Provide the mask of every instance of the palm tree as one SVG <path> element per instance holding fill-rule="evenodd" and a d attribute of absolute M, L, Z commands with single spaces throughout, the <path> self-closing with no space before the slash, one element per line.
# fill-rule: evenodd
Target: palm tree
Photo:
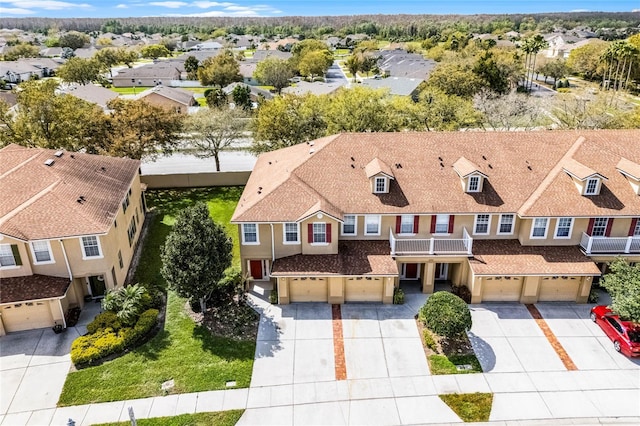
<path fill-rule="evenodd" d="M 525 88 L 527 88 L 527 80 L 529 84 L 528 89 L 530 91 L 532 87 L 535 68 L 536 57 L 539 51 L 548 46 L 548 42 L 540 34 L 536 34 L 535 36 L 525 39 L 522 45 L 522 50 L 526 53 L 525 62 L 526 71 L 525 74 Z"/>
<path fill-rule="evenodd" d="M 629 65 L 627 73 L 627 76 L 625 80 L 624 87 L 627 88 L 631 73 L 634 60 L 634 59 L 638 59 L 640 55 L 640 49 L 629 43 L 627 43 L 628 47 L 627 51 L 629 55 Z"/>
<path fill-rule="evenodd" d="M 603 74 L 602 88 L 604 90 L 612 85 L 610 83 L 613 65 L 615 57 L 614 46 L 612 42 L 602 54 L 599 61 L 606 63 L 608 65 Z"/>

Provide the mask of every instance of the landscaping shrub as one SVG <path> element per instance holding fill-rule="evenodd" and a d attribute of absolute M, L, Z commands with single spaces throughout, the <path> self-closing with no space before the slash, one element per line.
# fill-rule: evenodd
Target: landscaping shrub
<path fill-rule="evenodd" d="M 278 304 L 278 293 L 276 289 L 272 290 L 269 296 L 269 302 L 272 304 Z"/>
<path fill-rule="evenodd" d="M 590 293 L 588 299 L 588 303 L 597 303 L 599 299 L 599 294 L 597 290 L 598 289 L 592 288 L 590 291 Z"/>
<path fill-rule="evenodd" d="M 471 292 L 467 286 L 463 285 L 458 285 L 460 286 L 453 286 L 452 290 L 455 295 L 456 295 L 465 301 L 465 303 L 471 303 Z"/>
<path fill-rule="evenodd" d="M 395 288 L 394 291 L 393 300 L 393 304 L 404 304 L 405 299 L 405 295 L 403 290 L 400 288 Z"/>
<path fill-rule="evenodd" d="M 122 326 L 115 312 L 110 311 L 106 311 L 97 315 L 92 322 L 87 325 L 87 330 L 89 334 L 93 334 L 102 329 L 110 328 L 114 330 L 119 330 Z"/>
<path fill-rule="evenodd" d="M 431 333 L 427 328 L 423 329 L 423 338 L 426 346 L 433 351 L 436 352 L 438 351 L 437 343 L 435 341 Z"/>
<path fill-rule="evenodd" d="M 123 287 L 117 290 L 109 290 L 102 301 L 102 307 L 107 311 L 113 311 L 117 316 L 123 325 L 133 325 L 136 321 L 142 311 L 149 308 L 153 300 L 143 285 L 139 284 L 135 284 L 129 286 Z"/>
<path fill-rule="evenodd" d="M 420 310 L 419 316 L 424 322 L 425 326 L 439 335 L 449 337 L 454 337 L 462 333 L 471 328 L 472 322 L 471 315 L 468 306 L 460 297 L 448 292 L 440 291 L 433 294 L 427 301 Z"/>

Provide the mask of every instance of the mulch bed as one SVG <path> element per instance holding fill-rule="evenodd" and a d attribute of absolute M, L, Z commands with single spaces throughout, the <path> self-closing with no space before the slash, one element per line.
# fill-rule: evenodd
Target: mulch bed
<path fill-rule="evenodd" d="M 256 340 L 260 316 L 249 306 L 245 303 L 231 303 L 221 306 L 209 307 L 205 313 L 198 313 L 193 311 L 189 301 L 185 305 L 185 310 L 192 319 L 198 324 L 202 325 L 214 335 L 229 338 L 243 340 Z"/>
<path fill-rule="evenodd" d="M 426 327 L 424 325 L 416 316 L 416 324 L 420 335 L 420 339 L 426 356 L 437 355 L 441 354 L 446 356 L 457 355 L 476 355 L 466 333 L 457 338 L 453 339 L 447 338 L 443 336 L 439 336 L 432 332 L 431 333 L 436 343 L 438 348 L 437 352 L 426 346 L 423 338 Z"/>

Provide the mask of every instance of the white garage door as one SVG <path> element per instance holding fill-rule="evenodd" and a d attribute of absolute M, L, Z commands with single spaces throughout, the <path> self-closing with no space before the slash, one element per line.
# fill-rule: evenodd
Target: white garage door
<path fill-rule="evenodd" d="M 505 302 L 510 301 L 519 301 L 521 294 L 523 281 L 523 277 L 488 277 L 483 279 L 483 291 L 482 302 L 501 301 Z"/>
<path fill-rule="evenodd" d="M 383 298 L 383 279 L 378 277 L 355 277 L 346 279 L 345 294 L 345 302 L 382 302 Z"/>
<path fill-rule="evenodd" d="M 576 300 L 581 280 L 581 277 L 544 277 L 541 282 L 541 286 L 538 301 L 574 301 Z"/>
<path fill-rule="evenodd" d="M 54 324 L 49 306 L 49 302 L 45 301 L 39 302 L 32 302 L 2 306 L 1 311 L 3 324 L 6 332 L 10 332 L 49 327 L 53 326 Z"/>
<path fill-rule="evenodd" d="M 291 278 L 289 281 L 290 302 L 327 302 L 328 299 L 327 282 L 326 278 L 305 277 L 301 278 Z"/>

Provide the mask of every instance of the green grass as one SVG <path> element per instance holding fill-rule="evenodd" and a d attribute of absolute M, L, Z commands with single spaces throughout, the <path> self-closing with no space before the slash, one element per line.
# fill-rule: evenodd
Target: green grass
<path fill-rule="evenodd" d="M 212 336 L 204 327 L 198 326 L 184 312 L 185 300 L 170 291 L 168 295 L 165 328 L 146 344 L 121 357 L 98 366 L 73 372 L 68 375 L 58 405 L 63 406 L 149 397 L 163 395 L 160 387 L 163 382 L 171 379 L 175 379 L 174 393 L 183 393 L 225 389 L 227 380 L 235 380 L 238 387 L 249 387 L 255 349 L 255 341 L 241 341 Z M 228 223 L 243 188 L 211 188 L 186 190 L 148 191 L 147 200 L 149 205 L 157 208 L 161 211 L 152 221 L 135 278 L 137 282 L 150 283 L 159 288 L 166 287 L 160 272 L 160 249 L 180 210 L 198 201 L 207 201 L 212 217 L 226 227 L 234 240 L 234 253 L 239 253 L 236 227 Z"/>
<path fill-rule="evenodd" d="M 493 394 L 489 393 L 475 393 L 471 394 L 456 394 L 438 395 L 464 422 L 485 422 L 489 421 L 492 405 Z"/>
<path fill-rule="evenodd" d="M 132 95 L 139 94 L 145 90 L 149 89 L 151 87 L 146 87 L 137 86 L 133 87 L 111 87 L 110 90 L 114 91 L 120 94 L 121 95 Z"/>
<path fill-rule="evenodd" d="M 448 357 L 444 355 L 430 355 L 428 359 L 431 372 L 434 375 L 461 374 L 465 374 L 483 372 L 480 364 L 475 355 L 451 355 Z M 468 364 L 472 366 L 473 370 L 457 370 L 456 365 L 462 365 L 464 364 Z"/>
<path fill-rule="evenodd" d="M 137 420 L 137 425 L 142 426 L 208 426 L 212 425 L 219 426 L 231 426 L 235 425 L 242 415 L 245 410 L 232 410 L 220 412 L 209 412 L 190 414 L 184 414 L 172 417 L 162 417 Z M 130 426 L 131 421 L 124 422 L 104 423 L 93 426 Z"/>

